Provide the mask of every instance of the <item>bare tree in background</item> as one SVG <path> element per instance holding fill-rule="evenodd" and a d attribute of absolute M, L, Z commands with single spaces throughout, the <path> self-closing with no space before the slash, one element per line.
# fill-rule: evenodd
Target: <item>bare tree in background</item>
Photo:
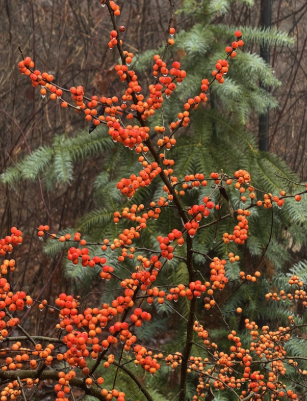
<path fill-rule="evenodd" d="M 259 150 L 264 151 L 268 151 L 269 143 L 269 110 L 266 113 L 259 116 Z M 271 0 L 261 0 L 260 10 L 260 26 L 265 29 L 266 29 L 271 27 Z M 260 44 L 260 55 L 266 63 L 270 64 L 270 46 L 267 44 Z M 260 82 L 259 85 L 265 88 L 264 82 Z"/>

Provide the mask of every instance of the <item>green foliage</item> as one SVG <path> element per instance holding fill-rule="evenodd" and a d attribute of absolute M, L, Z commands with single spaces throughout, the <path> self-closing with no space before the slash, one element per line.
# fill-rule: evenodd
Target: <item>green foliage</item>
<path fill-rule="evenodd" d="M 3 183 L 15 184 L 19 181 L 28 179 L 33 181 L 37 179 L 40 174 L 46 169 L 49 164 L 51 160 L 53 155 L 53 151 L 48 147 L 41 147 L 29 155 L 16 166 L 14 167 L 10 167 L 2 174 L 1 178 Z"/>
<path fill-rule="evenodd" d="M 209 5 L 209 13 L 211 14 L 218 15 L 216 16 L 224 15 L 227 13 L 229 4 L 228 0 L 212 0 Z"/>
<path fill-rule="evenodd" d="M 160 335 L 166 331 L 167 331 L 167 325 L 168 319 L 166 318 L 162 318 L 160 319 L 156 319 L 145 324 L 144 324 L 138 329 L 138 333 L 137 335 L 140 342 L 147 341 L 147 339 L 152 337 L 152 333 L 157 333 L 159 331 Z"/>
<path fill-rule="evenodd" d="M 292 46 L 294 43 L 294 39 L 290 37 L 287 33 L 282 31 L 275 28 L 270 28 L 260 29 L 255 27 L 247 26 L 235 26 L 219 24 L 214 24 L 216 25 L 212 25 L 212 31 L 217 35 L 222 36 L 225 38 L 231 39 L 235 30 L 241 30 L 244 38 L 245 43 L 251 44 L 252 43 L 259 44 L 261 43 L 274 46 L 274 45 L 282 47 L 283 46 Z"/>
<path fill-rule="evenodd" d="M 59 252 L 63 252 L 72 246 L 77 246 L 77 243 L 71 242 L 69 244 L 65 242 L 61 242 L 56 240 L 50 239 L 48 239 L 45 243 L 44 248 L 45 252 L 51 257 L 52 257 L 56 256 Z M 73 237 L 74 231 L 73 227 L 69 229 L 66 229 L 59 232 L 58 231 L 58 235 L 64 235 L 67 233 L 72 235 Z"/>
<path fill-rule="evenodd" d="M 176 38 L 176 46 L 178 49 L 182 49 L 193 59 L 197 59 L 197 57 L 201 56 L 207 53 L 210 49 L 212 45 L 213 38 L 213 34 L 210 29 L 200 24 L 195 24 L 189 32 L 180 31 Z"/>
<path fill-rule="evenodd" d="M 54 143 L 55 141 L 54 164 L 54 174 L 57 180 L 57 181 L 65 183 L 70 183 L 73 177 L 72 176 L 73 172 L 72 159 L 69 150 L 65 143 L 65 137 L 56 137 Z"/>
<path fill-rule="evenodd" d="M 69 138 L 64 135 L 55 137 L 51 146 L 47 147 L 40 147 L 22 160 L 14 167 L 8 168 L 1 176 L 1 182 L 14 185 L 23 180 L 29 180 L 34 181 L 41 177 L 46 187 L 50 189 L 57 183 L 70 183 L 73 178 L 73 173 L 74 165 L 78 162 L 96 156 L 100 153 L 105 151 L 109 151 L 114 145 L 104 126 L 103 128 L 98 127 L 91 136 L 86 132 L 82 131 L 75 137 Z"/>
<path fill-rule="evenodd" d="M 79 230 L 83 232 L 87 232 L 93 227 L 102 226 L 102 227 L 109 223 L 113 220 L 113 214 L 112 212 L 105 209 L 97 209 L 90 213 L 85 216 L 80 223 L 78 227 Z"/>

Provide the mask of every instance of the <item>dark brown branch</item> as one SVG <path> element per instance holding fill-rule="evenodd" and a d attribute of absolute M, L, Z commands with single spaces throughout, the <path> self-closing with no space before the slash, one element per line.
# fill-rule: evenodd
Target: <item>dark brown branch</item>
<path fill-rule="evenodd" d="M 27 336 L 15 336 L 13 337 L 9 337 L 3 338 L 3 342 L 6 341 L 18 341 L 27 340 L 31 341 L 31 339 L 37 340 L 40 341 L 46 341 L 50 343 L 63 343 L 63 340 L 56 338 L 40 336 L 29 336 L 32 338 L 30 338 Z"/>
<path fill-rule="evenodd" d="M 179 398 L 180 401 L 185 401 L 186 397 L 187 372 L 188 364 L 192 347 L 193 333 L 193 329 L 195 317 L 194 316 L 196 312 L 196 301 L 197 301 L 196 297 L 193 297 L 190 303 L 190 308 L 186 331 L 187 333 L 186 342 L 182 357 L 181 369 L 180 386 L 180 390 L 181 392 Z M 193 252 L 192 254 L 193 241 L 192 239 L 188 234 L 187 239 L 187 265 L 189 276 L 189 283 L 194 281 L 195 272 L 193 266 Z"/>
<path fill-rule="evenodd" d="M 38 378 L 39 370 L 30 370 L 8 371 L 4 371 L 0 370 L 0 380 L 9 380 L 11 381 L 20 379 L 21 380 L 29 378 L 34 379 Z M 93 387 L 87 388 L 86 384 L 84 383 L 83 379 L 77 378 L 73 378 L 70 382 L 71 387 L 77 387 L 82 389 L 89 395 L 93 396 L 102 401 L 105 401 L 105 397 L 101 396 L 101 390 Z M 44 370 L 40 375 L 40 380 L 51 380 L 58 381 L 58 371 L 54 370 Z"/>

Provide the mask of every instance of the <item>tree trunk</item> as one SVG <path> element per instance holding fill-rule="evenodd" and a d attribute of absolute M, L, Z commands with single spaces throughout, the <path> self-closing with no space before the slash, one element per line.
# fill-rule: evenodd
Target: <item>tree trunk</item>
<path fill-rule="evenodd" d="M 259 150 L 264 151 L 268 151 L 269 137 L 269 110 L 259 116 Z M 261 9 L 260 24 L 263 29 L 271 27 L 271 0 L 261 0 Z M 260 47 L 260 56 L 268 63 L 270 63 L 270 46 L 266 44 L 262 43 Z M 266 85 L 262 82 L 258 85 L 262 88 L 267 89 Z"/>

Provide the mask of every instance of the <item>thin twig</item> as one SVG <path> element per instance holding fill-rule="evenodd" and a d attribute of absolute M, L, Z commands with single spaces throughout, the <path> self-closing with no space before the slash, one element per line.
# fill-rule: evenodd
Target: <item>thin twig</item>
<path fill-rule="evenodd" d="M 209 257 L 206 253 L 202 253 L 194 250 L 192 250 L 193 253 L 198 254 L 204 257 L 210 261 L 211 261 L 212 263 L 213 259 Z"/>
<path fill-rule="evenodd" d="M 128 398 L 130 399 L 126 401 L 131 401 L 141 390 L 139 387 L 139 390 L 130 398 Z"/>
<path fill-rule="evenodd" d="M 121 352 L 120 357 L 118 363 L 117 370 L 116 368 L 116 373 L 114 378 L 113 385 L 112 389 L 116 388 L 115 387 L 117 377 L 119 368 L 120 366 L 123 353 L 124 347 L 124 343 L 121 350 Z"/>
<path fill-rule="evenodd" d="M 71 392 L 71 394 L 73 401 L 76 401 L 71 387 L 70 386 Z"/>
<path fill-rule="evenodd" d="M 25 401 L 27 401 L 27 399 L 25 395 L 22 383 L 19 377 L 17 377 L 17 382 L 18 380 L 19 385 L 22 395 L 22 396 L 24 400 Z"/>
<path fill-rule="evenodd" d="M 217 307 L 219 311 L 223 321 L 227 328 L 230 333 L 231 333 L 230 327 L 229 326 L 224 317 L 223 313 L 220 308 L 217 302 L 216 301 L 214 306 L 216 306 Z M 213 295 L 212 298 L 214 301 Z"/>
<path fill-rule="evenodd" d="M 26 336 L 33 344 L 35 346 L 36 346 L 36 342 L 35 341 L 25 329 L 19 324 L 17 326 Z M 5 307 L 5 311 L 8 316 L 12 319 L 13 319 L 13 316 L 8 312 L 6 308 Z"/>
<path fill-rule="evenodd" d="M 171 401 L 173 401 L 179 396 L 177 395 L 181 395 L 179 394 L 184 390 L 181 389 Z"/>
<path fill-rule="evenodd" d="M 170 305 L 166 302 L 164 302 L 165 304 L 166 305 L 179 315 L 179 316 L 187 322 L 189 321 L 183 316 L 175 309 Z"/>
<path fill-rule="evenodd" d="M 291 180 L 286 177 L 279 175 L 276 173 L 275 174 L 276 176 L 283 179 L 288 181 L 298 186 L 301 186 L 306 187 L 306 184 L 303 184 L 295 182 Z"/>

